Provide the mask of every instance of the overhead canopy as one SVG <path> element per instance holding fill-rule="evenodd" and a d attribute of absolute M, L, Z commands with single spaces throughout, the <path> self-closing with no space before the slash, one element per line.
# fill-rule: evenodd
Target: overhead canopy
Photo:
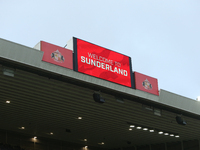
<path fill-rule="evenodd" d="M 93 146 L 112 149 L 114 148 L 127 147 L 138 145 L 154 144 L 185 140 L 198 139 L 200 130 L 198 126 L 199 122 L 199 116 L 200 111 L 198 108 L 200 104 L 196 101 L 168 92 L 164 90 L 160 90 L 160 96 L 155 95 L 127 87 L 80 73 L 42 61 L 43 52 L 34 49 L 1 39 L 0 40 L 0 67 L 2 71 L 0 75 L 0 115 L 0 129 L 10 131 L 27 134 L 32 136 L 36 135 L 42 137 L 82 144 L 86 143 L 83 139 L 87 139 L 87 144 Z M 138 130 L 135 128 L 129 129 L 130 124 L 136 125 L 175 134 L 181 136 L 177 138 L 166 135 L 161 135 L 156 132 L 151 133 L 142 129 Z M 100 93 L 105 100 L 105 104 L 96 103 L 93 99 L 93 92 Z M 186 126 L 179 125 L 174 118 L 178 115 L 182 117 L 188 122 Z M 2 74 L 5 69 L 14 71 L 14 77 L 9 76 Z M 18 129 L 25 126 L 25 130 Z M 5 102 L 10 100 L 10 104 Z M 53 135 L 49 134 L 53 131 Z"/>

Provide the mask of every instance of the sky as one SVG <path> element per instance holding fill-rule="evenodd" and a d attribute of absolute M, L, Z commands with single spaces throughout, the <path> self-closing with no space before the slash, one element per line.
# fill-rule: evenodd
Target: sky
<path fill-rule="evenodd" d="M 60 46 L 64 47 L 69 39 L 73 36 L 95 44 L 126 55 L 132 58 L 132 67 L 134 71 L 153 77 L 158 79 L 158 88 L 196 100 L 197 96 L 200 96 L 200 58 L 200 0 L 58 0 L 54 1 L 50 0 L 0 0 L 0 38 L 4 39 L 30 47 L 33 47 L 41 40 Z"/>

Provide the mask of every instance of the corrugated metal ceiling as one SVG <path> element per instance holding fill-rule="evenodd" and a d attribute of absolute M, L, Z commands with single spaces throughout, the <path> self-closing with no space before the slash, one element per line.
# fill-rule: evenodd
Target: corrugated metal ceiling
<path fill-rule="evenodd" d="M 124 98 L 124 103 L 120 103 L 116 101 L 115 93 L 109 94 L 109 92 L 101 92 L 106 101 L 104 104 L 95 103 L 93 99 L 93 94 L 95 90 L 90 88 L 89 85 L 81 86 L 74 84 L 68 79 L 64 82 L 35 74 L 22 70 L 16 69 L 14 77 L 5 76 L 1 72 L 0 77 L 1 84 L 0 89 L 0 116 L 0 129 L 3 129 L 28 134 L 34 137 L 34 135 L 66 141 L 83 144 L 86 142 L 82 140 L 87 138 L 87 145 L 98 146 L 109 149 L 137 145 L 141 145 L 157 143 L 162 143 L 175 141 L 195 139 L 199 138 L 199 130 L 200 121 L 189 117 L 184 117 L 188 124 L 185 126 L 178 125 L 175 120 L 176 114 L 170 111 L 162 110 L 162 116 L 155 116 L 152 111 L 148 111 L 143 108 L 143 104 L 138 102 L 139 98 L 133 96 L 132 98 L 128 99 Z M 138 130 L 134 128 L 130 132 L 129 127 L 128 122 L 140 125 L 159 129 L 170 132 L 179 134 L 181 138 L 178 138 L 151 133 L 148 131 Z M 23 125 L 26 130 L 19 130 Z M 11 100 L 10 104 L 6 103 L 6 100 Z M 105 143 L 104 145 L 100 145 L 101 141 Z M 127 140 L 131 142 L 131 144 L 127 144 Z M 55 133 L 52 135 L 48 134 L 51 132 Z M 79 121 L 78 117 L 83 117 Z M 97 89 L 99 87 L 92 85 Z M 76 83 L 80 81 L 72 81 Z M 66 128 L 70 132 L 66 132 Z M 0 69 L 2 70 L 2 65 Z"/>

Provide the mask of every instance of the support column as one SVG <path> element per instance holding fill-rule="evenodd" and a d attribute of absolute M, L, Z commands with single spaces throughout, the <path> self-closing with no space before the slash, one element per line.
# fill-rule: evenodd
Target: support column
<path fill-rule="evenodd" d="M 6 132 L 6 145 L 7 143 L 7 130 Z"/>
<path fill-rule="evenodd" d="M 137 150 L 137 148 L 138 147 L 134 146 L 134 149 Z"/>
<path fill-rule="evenodd" d="M 165 143 L 165 150 L 167 150 L 167 143 Z"/>
<path fill-rule="evenodd" d="M 182 150 L 184 150 L 183 140 L 182 142 L 181 140 L 181 146 Z"/>

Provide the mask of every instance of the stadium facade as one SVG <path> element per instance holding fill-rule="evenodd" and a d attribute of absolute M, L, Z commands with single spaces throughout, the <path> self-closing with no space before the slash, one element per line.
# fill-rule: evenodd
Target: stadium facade
<path fill-rule="evenodd" d="M 27 47 L 4 39 L 0 39 L 0 65 L 2 72 L 0 76 L 1 85 L 0 90 L 0 115 L 0 142 L 6 144 L 17 145 L 25 149 L 36 150 L 70 149 L 74 150 L 83 149 L 93 150 L 97 149 L 122 150 L 200 150 L 200 131 L 199 127 L 200 123 L 200 102 L 158 88 L 158 79 L 134 71 L 131 65 L 131 58 L 127 56 L 85 41 L 77 38 L 72 38 L 68 43 L 67 49 L 42 41 L 37 44 L 34 48 Z"/>

